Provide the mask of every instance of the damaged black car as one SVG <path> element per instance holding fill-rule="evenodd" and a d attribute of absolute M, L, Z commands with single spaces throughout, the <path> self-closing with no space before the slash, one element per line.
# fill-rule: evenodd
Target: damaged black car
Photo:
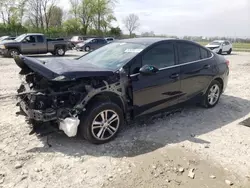
<path fill-rule="evenodd" d="M 117 41 L 87 54 L 74 60 L 64 59 L 51 59 L 46 61 L 42 61 L 32 58 L 20 55 L 15 57 L 16 64 L 22 69 L 20 73 L 23 82 L 18 90 L 18 104 L 23 112 L 26 114 L 27 118 L 36 122 L 47 122 L 56 123 L 59 129 L 63 131 L 70 137 L 75 136 L 78 132 L 86 139 L 95 144 L 102 144 L 114 139 L 124 123 L 136 117 L 159 111 L 187 101 L 193 99 L 209 109 L 217 104 L 222 93 L 226 89 L 229 72 L 228 66 L 229 62 L 222 57 L 203 47 L 198 44 L 189 41 L 173 39 L 155 38 L 137 38 Z"/>

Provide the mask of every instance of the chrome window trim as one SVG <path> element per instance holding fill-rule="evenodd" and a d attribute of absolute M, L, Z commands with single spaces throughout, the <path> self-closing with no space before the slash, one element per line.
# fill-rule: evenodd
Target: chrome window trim
<path fill-rule="evenodd" d="M 180 64 L 167 67 L 161 68 L 160 67 L 159 71 L 173 68 L 186 65 L 195 63 L 206 60 L 212 59 L 214 56 L 214 55 L 215 54 L 211 53 L 211 57 L 199 60 L 189 62 Z M 130 75 L 131 76 L 136 76 L 140 74 L 141 73 L 138 73 Z"/>

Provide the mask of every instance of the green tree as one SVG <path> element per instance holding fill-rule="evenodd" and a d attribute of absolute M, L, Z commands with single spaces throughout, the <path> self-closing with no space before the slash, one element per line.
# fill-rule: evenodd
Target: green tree
<path fill-rule="evenodd" d="M 122 32 L 120 28 L 118 27 L 111 27 L 109 33 L 110 36 L 118 37 L 122 36 Z"/>
<path fill-rule="evenodd" d="M 81 23 L 79 19 L 71 18 L 73 19 L 69 19 L 63 23 L 63 27 L 67 35 L 72 34 L 77 34 L 81 32 Z"/>

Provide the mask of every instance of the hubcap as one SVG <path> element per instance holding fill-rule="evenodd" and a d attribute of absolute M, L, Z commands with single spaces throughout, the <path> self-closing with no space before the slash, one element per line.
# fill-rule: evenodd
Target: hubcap
<path fill-rule="evenodd" d="M 208 102 L 210 105 L 214 105 L 218 100 L 220 95 L 220 89 L 218 85 L 216 85 L 218 84 L 214 85 L 210 88 L 208 96 Z"/>
<path fill-rule="evenodd" d="M 86 47 L 86 51 L 89 51 L 91 49 L 88 47 Z"/>
<path fill-rule="evenodd" d="M 18 52 L 16 51 L 12 51 L 11 54 L 12 57 L 16 56 L 17 54 L 18 56 Z"/>
<path fill-rule="evenodd" d="M 92 129 L 92 133 L 95 138 L 99 140 L 106 140 L 114 136 L 117 131 L 119 127 L 120 121 L 118 114 L 112 110 L 106 110 L 101 112 L 94 118 L 91 128 Z"/>
<path fill-rule="evenodd" d="M 63 55 L 64 51 L 63 49 L 59 49 L 58 52 L 59 55 Z"/>

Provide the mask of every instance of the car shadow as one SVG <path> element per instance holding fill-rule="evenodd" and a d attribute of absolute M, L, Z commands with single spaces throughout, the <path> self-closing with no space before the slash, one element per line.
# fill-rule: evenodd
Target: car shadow
<path fill-rule="evenodd" d="M 110 156 L 119 158 L 122 157 L 131 157 L 151 152 L 170 144 L 179 143 L 187 140 L 191 142 L 202 144 L 208 144 L 208 141 L 197 138 L 197 136 L 205 134 L 220 128 L 245 116 L 250 112 L 250 101 L 236 97 L 227 95 L 223 95 L 220 101 L 216 107 L 210 109 L 206 109 L 192 105 L 185 106 L 181 111 L 173 114 L 167 115 L 161 113 L 156 116 L 140 119 L 131 123 L 123 129 L 115 140 L 103 145 L 94 145 L 80 138 L 81 137 L 69 138 L 63 134 L 54 133 L 48 137 L 51 147 L 48 147 L 46 137 L 39 137 L 44 144 L 44 147 L 36 147 L 27 151 L 30 152 L 43 152 L 48 153 L 59 152 L 69 156 L 82 156 L 86 155 L 97 156 Z"/>

